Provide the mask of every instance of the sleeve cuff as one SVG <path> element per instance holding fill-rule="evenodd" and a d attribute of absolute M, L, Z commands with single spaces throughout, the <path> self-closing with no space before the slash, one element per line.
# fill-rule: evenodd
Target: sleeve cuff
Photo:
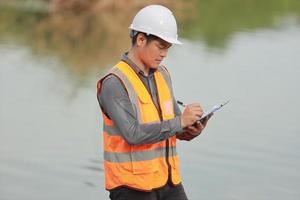
<path fill-rule="evenodd" d="M 183 128 L 181 126 L 181 121 L 180 116 L 177 116 L 170 120 L 168 120 L 163 122 L 163 124 L 161 132 L 162 134 L 160 139 L 163 140 L 170 137 L 180 133 L 183 132 Z"/>
<path fill-rule="evenodd" d="M 181 125 L 181 121 L 180 116 L 176 116 L 176 117 L 170 120 L 169 119 L 169 124 L 171 132 L 174 134 L 179 133 L 177 132 L 182 132 L 183 130 L 182 126 Z"/>

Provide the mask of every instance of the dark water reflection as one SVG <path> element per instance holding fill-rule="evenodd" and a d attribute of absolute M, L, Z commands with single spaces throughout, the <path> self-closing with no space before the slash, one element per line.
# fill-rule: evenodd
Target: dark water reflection
<path fill-rule="evenodd" d="M 183 8 L 192 10 L 188 12 L 177 11 L 185 45 L 172 48 L 165 62 L 172 74 L 176 96 L 184 102 L 201 102 L 204 108 L 208 108 L 218 102 L 227 99 L 232 100 L 228 106 L 215 115 L 203 135 L 191 143 L 179 142 L 179 153 L 181 157 L 181 170 L 184 184 L 190 199 L 213 199 L 217 200 L 246 199 L 278 199 L 298 200 L 300 196 L 299 190 L 300 178 L 298 171 L 300 164 L 299 146 L 300 142 L 298 121 L 300 117 L 298 110 L 300 105 L 299 86 L 300 47 L 299 2 L 294 0 L 254 1 L 222 1 L 204 1 L 198 1 L 195 6 Z M 100 26 L 96 29 L 95 24 L 102 23 L 104 15 L 86 14 L 75 19 L 69 16 L 54 16 L 44 12 L 34 11 L 24 11 L 2 8 L 0 14 L 0 141 L 0 199 L 109 199 L 104 187 L 101 127 L 102 122 L 95 94 L 95 83 L 99 77 L 110 64 L 116 62 L 122 52 L 128 48 L 128 41 L 126 33 L 129 17 L 124 19 L 111 13 L 108 19 L 123 25 L 116 29 L 107 30 Z M 93 25 L 78 34 L 67 32 L 68 29 L 80 26 L 93 15 L 98 19 L 89 19 Z M 68 40 L 69 34 L 75 34 Z M 119 36 L 121 41 L 113 39 Z M 111 35 L 115 36 L 108 41 Z"/>

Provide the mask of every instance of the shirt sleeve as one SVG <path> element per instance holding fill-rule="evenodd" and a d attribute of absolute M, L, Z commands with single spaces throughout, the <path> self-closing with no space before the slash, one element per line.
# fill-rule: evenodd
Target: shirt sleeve
<path fill-rule="evenodd" d="M 102 83 L 102 88 L 100 94 L 98 94 L 98 100 L 103 112 L 107 114 L 109 118 L 115 122 L 116 126 L 120 131 L 121 136 L 125 139 L 126 142 L 132 145 L 146 144 L 155 143 L 166 139 L 174 135 L 178 132 L 182 131 L 180 116 L 175 116 L 175 118 L 157 123 L 145 124 L 140 124 L 137 117 L 137 109 L 134 104 L 132 104 L 124 87 L 120 79 L 113 75 L 109 75 Z"/>

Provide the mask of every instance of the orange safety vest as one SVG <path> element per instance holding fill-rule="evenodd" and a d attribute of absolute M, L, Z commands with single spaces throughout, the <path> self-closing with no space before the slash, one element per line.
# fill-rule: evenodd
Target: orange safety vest
<path fill-rule="evenodd" d="M 124 140 L 115 124 L 106 114 L 102 112 L 103 118 L 103 133 L 105 186 L 108 191 L 119 186 L 125 186 L 139 190 L 147 191 L 164 186 L 167 182 L 169 177 L 174 185 L 180 184 L 181 180 L 179 173 L 179 165 L 178 156 L 176 150 L 176 136 L 173 136 L 166 140 L 151 144 L 130 145 Z M 163 120 L 174 119 L 174 110 L 173 101 L 171 93 L 171 81 L 168 73 L 164 67 L 159 67 L 154 74 L 158 92 L 158 100 L 161 112 L 158 110 L 153 102 L 152 98 L 145 86 L 136 73 L 126 62 L 120 61 L 117 65 L 110 70 L 109 73 L 100 79 L 97 86 L 98 94 L 100 93 L 102 81 L 110 74 L 116 75 L 122 82 L 128 94 L 130 101 L 136 106 L 138 120 L 140 124 L 154 123 Z"/>

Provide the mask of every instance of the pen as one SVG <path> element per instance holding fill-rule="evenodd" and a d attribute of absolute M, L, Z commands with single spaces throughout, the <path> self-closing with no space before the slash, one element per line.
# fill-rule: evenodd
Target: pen
<path fill-rule="evenodd" d="M 177 99 L 177 103 L 183 107 L 187 106 L 182 102 L 178 100 Z"/>

